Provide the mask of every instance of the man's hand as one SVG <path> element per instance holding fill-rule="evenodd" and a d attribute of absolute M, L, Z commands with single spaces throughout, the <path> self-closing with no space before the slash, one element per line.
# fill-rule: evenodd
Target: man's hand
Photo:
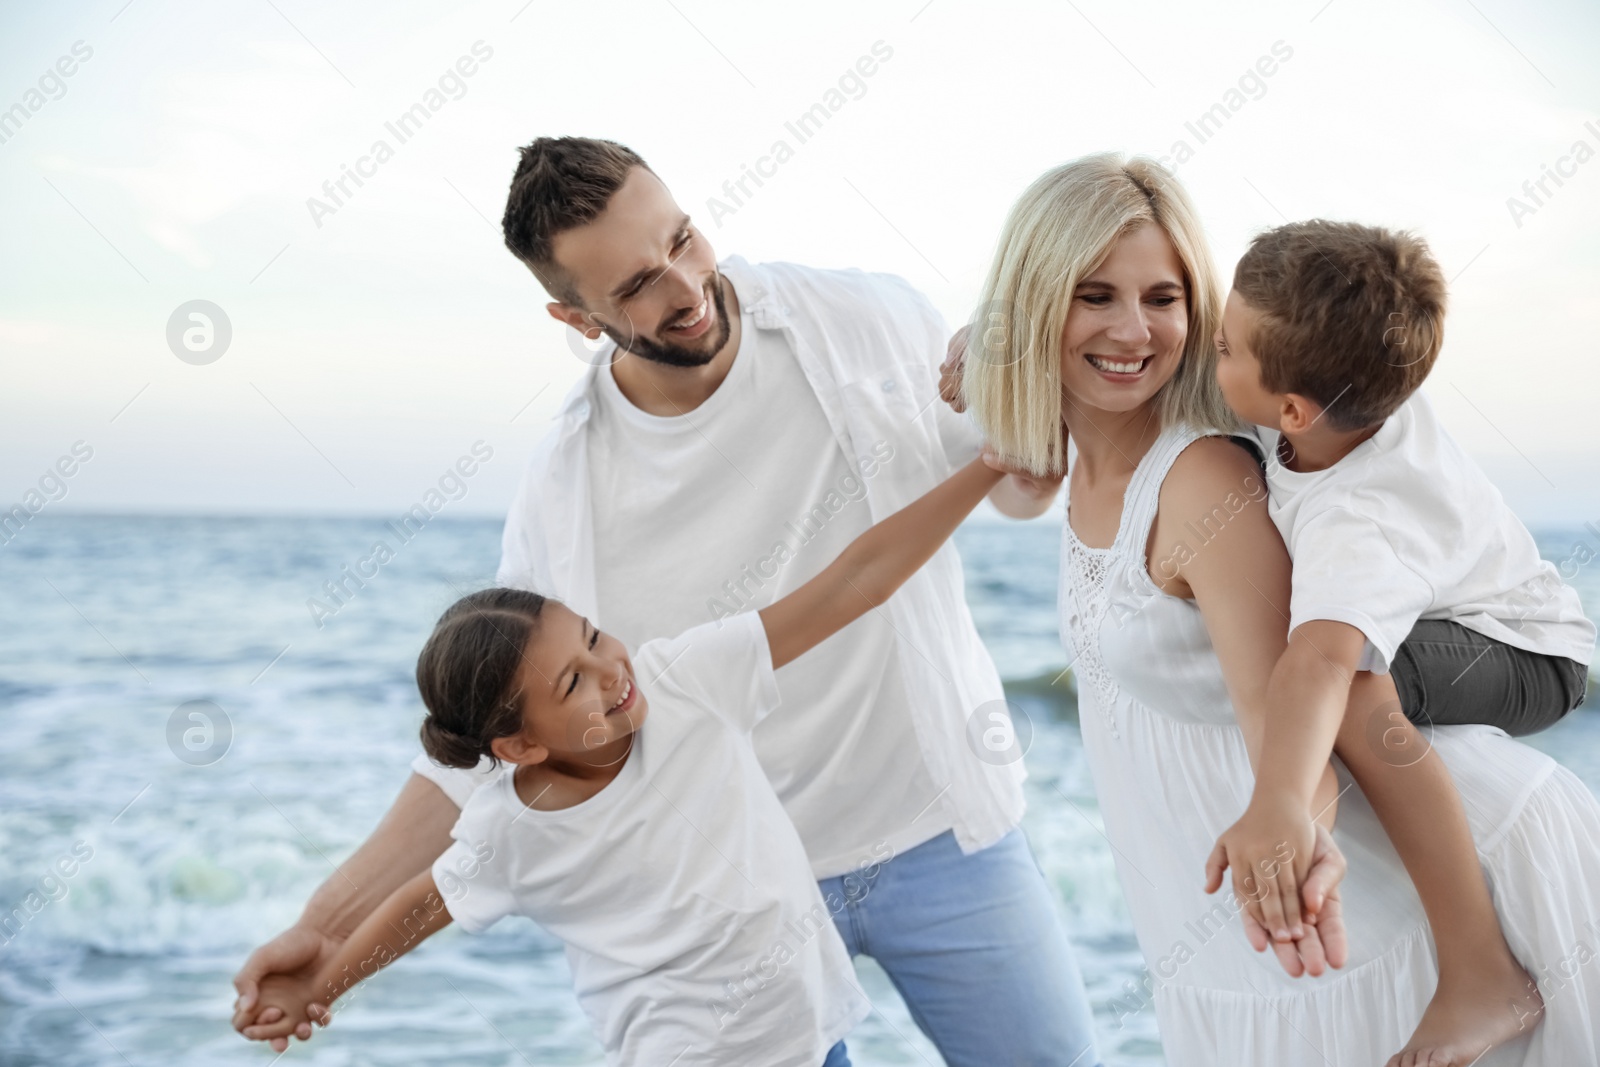
<path fill-rule="evenodd" d="M 940 368 L 940 397 L 957 413 L 966 411 L 966 403 L 961 391 L 967 342 L 970 326 L 962 326 L 952 336 L 948 344 L 947 358 Z"/>
<path fill-rule="evenodd" d="M 294 976 L 270 973 L 259 982 L 258 1004 L 260 1011 L 257 1022 L 243 1029 L 244 1036 L 253 1040 L 269 1040 L 277 1051 L 280 1041 L 286 1049 L 290 1033 L 301 1037 L 303 1041 L 309 1037 L 311 1022 L 316 1021 L 326 1026 L 331 1018 L 325 1006 L 313 1000 L 321 993 L 317 978 L 298 971 Z M 272 1023 L 264 1023 L 259 1020 L 269 1014 L 275 1018 Z"/>
<path fill-rule="evenodd" d="M 1232 867 L 1234 892 L 1242 907 L 1242 914 L 1267 931 L 1275 942 L 1286 944 L 1306 937 L 1302 916 L 1300 890 L 1311 867 L 1317 829 L 1306 811 L 1290 798 L 1262 797 L 1259 792 L 1242 818 L 1220 836 L 1206 864 L 1206 891 L 1211 894 L 1222 886 L 1223 872 Z"/>
<path fill-rule="evenodd" d="M 246 1028 L 266 1027 L 281 1023 L 285 1017 L 281 1004 L 265 1004 L 261 999 L 261 985 L 269 979 L 281 979 L 286 982 L 309 982 L 337 952 L 343 943 L 343 938 L 333 937 L 304 924 L 297 924 L 256 949 L 232 980 L 238 993 L 232 1023 L 237 1031 L 255 1040 L 268 1039 L 252 1035 Z M 282 1052 L 287 1048 L 290 1031 L 301 1040 L 309 1040 L 312 1033 L 310 1021 L 301 1017 L 292 1029 L 269 1039 L 274 1052 Z M 325 1005 L 318 1003 L 312 1006 L 320 1010 L 308 1013 L 311 1019 L 326 1019 Z"/>

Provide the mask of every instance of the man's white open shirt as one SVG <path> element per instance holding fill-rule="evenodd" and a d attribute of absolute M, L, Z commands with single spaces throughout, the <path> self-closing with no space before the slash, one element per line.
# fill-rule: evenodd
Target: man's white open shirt
<path fill-rule="evenodd" d="M 755 265 L 733 256 L 719 266 L 745 299 L 742 308 L 758 327 L 784 330 L 846 456 L 858 463 L 869 460 L 875 441 L 893 445 L 895 460 L 864 481 L 871 516 L 876 523 L 915 500 L 977 455 L 982 438 L 970 421 L 952 412 L 938 397 L 936 367 L 948 340 L 945 322 L 924 296 L 898 277 L 857 271 L 821 271 L 783 263 Z M 1004 698 L 998 673 L 974 626 L 965 598 L 962 563 L 949 542 L 884 607 L 899 642 L 916 741 L 963 851 L 972 852 L 995 842 L 1019 823 L 1024 807 L 1022 762 L 997 767 L 980 759 L 969 745 L 968 718 L 980 711 L 985 726 Z M 554 596 L 578 613 L 597 620 L 587 434 L 595 378 L 611 359 L 608 348 L 565 400 L 552 432 L 537 446 L 504 528 L 498 583 Z M 460 807 L 486 773 L 438 767 L 422 755 L 412 768 L 439 785 Z"/>

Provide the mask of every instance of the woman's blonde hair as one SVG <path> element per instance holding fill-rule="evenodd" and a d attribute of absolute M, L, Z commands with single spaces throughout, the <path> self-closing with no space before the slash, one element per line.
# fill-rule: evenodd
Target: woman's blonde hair
<path fill-rule="evenodd" d="M 1077 285 L 1102 265 L 1117 238 L 1144 223 L 1158 224 L 1173 244 L 1183 268 L 1188 316 L 1187 335 L 1178 370 L 1153 398 L 1163 427 L 1186 422 L 1204 428 L 1231 430 L 1241 425 L 1224 401 L 1215 379 L 1214 337 L 1220 320 L 1221 302 L 1215 271 L 1198 215 L 1178 179 L 1152 159 L 1107 153 L 1085 157 L 1048 171 L 1026 190 L 1007 218 L 969 335 L 962 389 L 969 406 L 993 447 L 1011 462 L 1041 475 L 1066 469 L 1066 452 L 1060 365 L 1063 330 Z"/>

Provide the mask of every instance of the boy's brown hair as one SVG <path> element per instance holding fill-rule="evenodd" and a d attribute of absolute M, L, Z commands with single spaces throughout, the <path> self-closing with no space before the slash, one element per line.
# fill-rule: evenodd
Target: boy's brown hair
<path fill-rule="evenodd" d="M 1324 407 L 1329 423 L 1342 430 L 1362 429 L 1380 424 L 1419 388 L 1433 366 L 1442 344 L 1447 282 L 1424 241 L 1412 234 L 1357 224 L 1317 219 L 1284 225 L 1256 237 L 1235 269 L 1234 290 L 1262 316 L 1247 344 L 1260 363 L 1262 387 L 1276 394 L 1297 393 Z"/>
<path fill-rule="evenodd" d="M 574 284 L 553 258 L 552 241 L 558 234 L 590 222 L 601 213 L 635 166 L 650 169 L 639 155 L 623 145 L 611 141 L 581 137 L 539 138 L 520 149 L 520 162 L 513 177 L 502 222 L 505 243 L 509 250 L 528 266 L 548 292 L 560 302 L 583 306 Z"/>

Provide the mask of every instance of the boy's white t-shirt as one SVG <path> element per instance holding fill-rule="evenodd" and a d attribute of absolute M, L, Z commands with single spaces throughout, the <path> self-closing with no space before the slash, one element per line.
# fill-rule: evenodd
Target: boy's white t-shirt
<path fill-rule="evenodd" d="M 1373 436 L 1331 467 L 1316 472 L 1295 472 L 1284 467 L 1276 452 L 1281 434 L 1263 427 L 1271 515 L 1293 558 L 1290 631 L 1312 620 L 1334 620 L 1357 628 L 1368 638 L 1358 669 L 1387 673 L 1398 648 L 1419 619 L 1446 619 L 1513 647 L 1590 663 L 1597 631 L 1584 614 L 1577 594 L 1539 554 L 1533 538 L 1504 501 L 1498 489 L 1445 431 L 1425 396 L 1418 392 L 1405 402 Z"/>
<path fill-rule="evenodd" d="M 795 830 L 755 757 L 749 731 L 780 702 L 763 623 L 754 612 L 644 644 L 632 658 L 636 685 L 650 705 L 629 755 L 614 780 L 592 798 L 567 809 L 541 812 L 521 803 L 509 767 L 472 795 L 452 832 L 455 842 L 435 863 L 432 871 L 451 917 L 469 931 L 480 932 L 507 914 L 529 916 L 565 943 L 578 998 L 603 1044 L 610 1064 L 620 1067 L 661 1067 L 673 1063 L 815 1067 L 869 1009 Z"/>

